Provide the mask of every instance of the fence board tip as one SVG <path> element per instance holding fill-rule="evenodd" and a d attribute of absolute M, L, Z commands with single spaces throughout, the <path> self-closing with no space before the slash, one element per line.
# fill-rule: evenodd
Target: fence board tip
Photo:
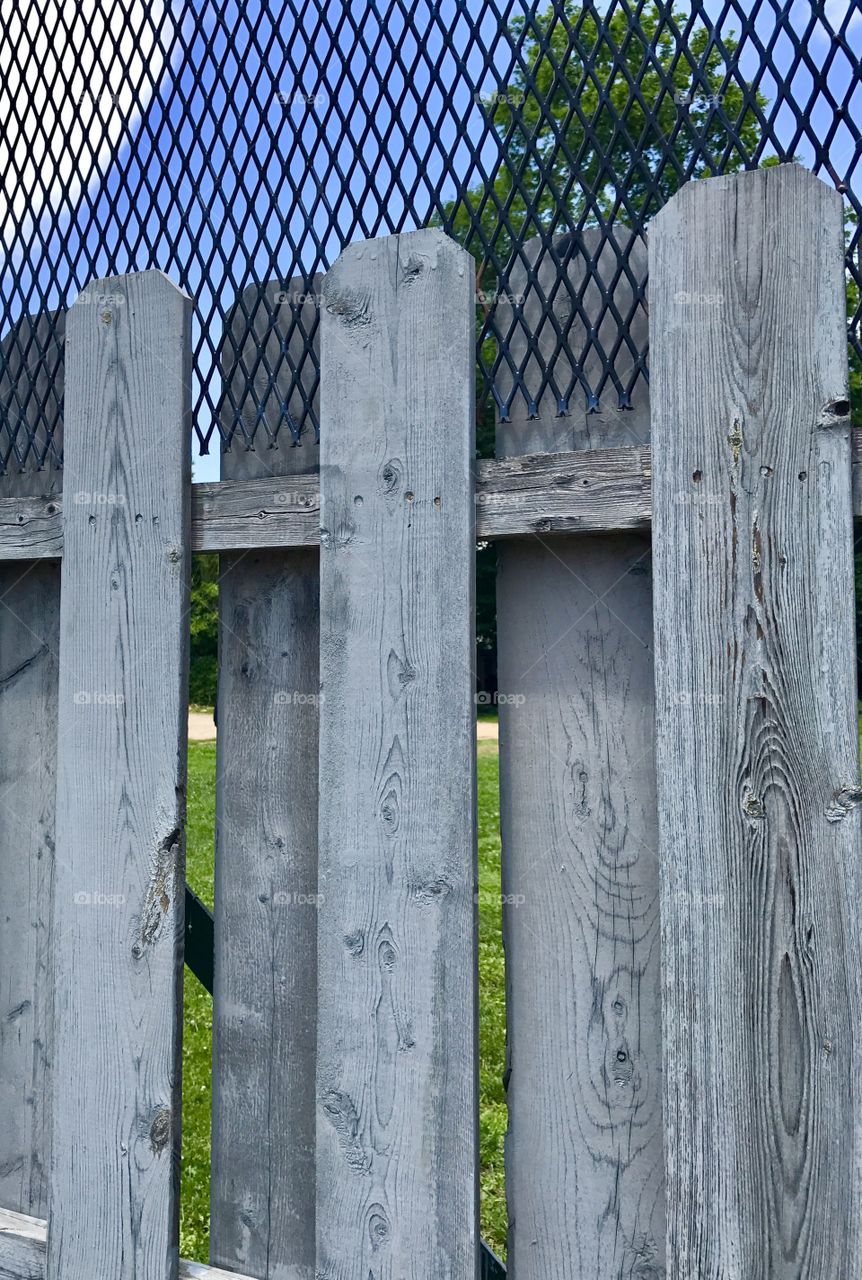
<path fill-rule="evenodd" d="M 788 199 L 807 188 L 820 187 L 835 202 L 840 206 L 843 198 L 831 183 L 821 178 L 809 168 L 797 162 L 770 165 L 733 174 L 726 174 L 700 179 L 690 180 L 680 187 L 656 215 L 651 224 L 653 230 L 668 222 L 673 222 L 679 215 L 681 210 L 690 208 L 694 202 L 711 201 L 719 190 L 736 186 L 740 193 L 750 198 L 755 188 L 760 187 L 765 190 L 776 184 L 785 190 Z"/>
<path fill-rule="evenodd" d="M 373 260 L 394 254 L 398 270 L 398 286 L 408 286 L 428 269 L 435 270 L 442 259 L 458 264 L 459 274 L 470 280 L 472 290 L 475 271 L 474 261 L 471 254 L 439 228 L 430 227 L 357 242 L 346 247 L 323 278 L 322 291 L 323 302 L 327 310 L 334 315 L 341 315 L 339 295 L 342 286 L 339 278 L 343 271 L 366 259 Z M 358 318 L 352 315 L 355 308 L 346 306 L 343 317 L 347 323 Z"/>
<path fill-rule="evenodd" d="M 77 309 L 88 305 L 124 301 L 126 290 L 132 282 L 137 282 L 153 294 L 162 293 L 167 297 L 179 297 L 187 307 L 192 307 L 194 299 L 178 285 L 165 273 L 157 269 L 149 269 L 144 271 L 123 273 L 92 280 L 82 289 L 73 302 L 72 307 Z"/>

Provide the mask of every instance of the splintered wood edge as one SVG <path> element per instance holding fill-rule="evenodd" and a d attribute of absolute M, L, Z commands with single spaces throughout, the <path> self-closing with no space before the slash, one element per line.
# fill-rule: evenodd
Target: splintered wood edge
<path fill-rule="evenodd" d="M 652 513 L 651 456 L 648 446 L 476 460 L 476 536 L 485 539 L 650 529 Z M 319 545 L 319 481 L 315 474 L 193 484 L 192 489 L 192 550 L 218 552 Z M 0 560 L 29 560 L 62 556 L 62 496 L 54 495 L 0 498 Z M 851 432 L 854 518 L 862 520 L 862 429 Z"/>
<path fill-rule="evenodd" d="M 46 1258 L 47 1224 L 44 1220 L 0 1209 L 0 1278 L 13 1277 L 17 1280 L 41 1280 L 45 1276 Z M 182 1259 L 179 1263 L 179 1280 L 252 1280 L 238 1273 Z"/>

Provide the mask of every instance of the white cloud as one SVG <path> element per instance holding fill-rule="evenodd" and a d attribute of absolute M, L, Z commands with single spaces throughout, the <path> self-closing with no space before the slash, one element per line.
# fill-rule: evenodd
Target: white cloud
<path fill-rule="evenodd" d="M 75 198 L 97 164 L 105 162 L 121 136 L 137 123 L 155 90 L 166 64 L 165 46 L 172 43 L 173 29 L 168 0 L 18 0 L 0 49 L 0 184 L 0 239 L 7 242 L 16 224 L 35 217 L 67 187 Z"/>
<path fill-rule="evenodd" d="M 848 32 L 857 27 L 862 19 L 862 13 L 859 9 L 856 0 L 827 0 L 825 7 L 825 15 L 828 23 L 834 32 L 839 30 L 849 10 L 853 11 L 852 16 L 847 28 Z"/>

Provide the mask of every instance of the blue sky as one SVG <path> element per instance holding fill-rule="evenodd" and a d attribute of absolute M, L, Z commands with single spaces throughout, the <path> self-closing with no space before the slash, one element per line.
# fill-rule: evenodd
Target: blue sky
<path fill-rule="evenodd" d="M 326 266 L 350 240 L 412 227 L 425 219 L 436 197 L 449 198 L 466 178 L 472 186 L 494 164 L 499 151 L 490 137 L 476 156 L 470 145 L 486 131 L 477 95 L 509 80 L 512 43 L 500 38 L 501 10 L 510 18 L 531 6 L 483 0 L 422 0 L 418 3 L 294 3 L 306 20 L 298 25 L 288 0 L 187 0 L 121 0 L 103 31 L 117 41 L 118 52 L 99 52 L 103 28 L 90 16 L 87 26 L 54 28 L 59 5 L 23 0 L 23 44 L 35 42 L 39 55 L 19 79 L 18 95 L 46 90 L 38 102 L 39 118 L 53 139 L 39 150 L 39 135 L 21 138 L 18 191 L 7 188 L 2 220 L 6 256 L 0 279 L 3 313 L 11 322 L 25 309 L 69 304 L 93 276 L 158 266 L 196 297 L 194 402 L 201 430 L 209 430 L 219 391 L 213 363 L 221 336 L 219 314 L 252 279 L 286 278 Z M 807 104 L 806 123 L 811 133 L 794 147 L 801 161 L 812 164 L 815 139 L 825 139 L 834 119 L 826 93 L 816 93 L 811 72 L 803 67 L 793 75 L 793 95 Z M 852 52 L 862 56 L 862 14 L 846 0 L 831 0 L 809 40 L 809 57 L 821 67 L 830 54 L 831 34 L 853 10 L 847 37 Z M 804 32 L 811 18 L 810 3 L 789 4 L 763 91 L 774 102 L 794 54 L 789 31 Z M 828 150 L 833 169 L 862 187 L 852 135 L 842 124 Z M 9 222 L 21 216 L 20 189 L 78 177 L 69 200 L 50 190 L 26 201 L 34 216 L 16 237 Z M 829 65 L 825 86 L 837 100 L 845 99 L 859 72 L 841 50 Z M 787 147 L 798 128 L 789 103 L 778 107 L 776 134 Z M 766 44 L 775 31 L 777 5 L 761 7 L 753 31 Z M 760 56 L 750 38 L 742 45 L 741 72 L 747 79 L 756 73 Z M 194 466 L 197 480 L 217 476 L 217 449 Z M 416 112 L 417 97 L 439 123 L 436 138 Z M 45 50 L 58 48 L 62 48 L 50 86 Z M 862 121 L 862 91 L 856 79 L 851 115 Z M 380 82 L 394 101 L 407 95 L 397 111 L 380 102 Z M 706 12 L 716 18 L 726 6 L 707 0 Z M 378 135 L 358 146 L 371 120 Z M 492 55 L 470 38 L 475 25 Z M 338 85 L 346 65 L 356 83 Z M 731 18 L 722 23 L 723 33 L 741 24 Z M 0 62 L 9 82 L 9 50 Z M 426 56 L 412 65 L 422 42 Z M 125 31 L 116 20 L 125 11 Z"/>

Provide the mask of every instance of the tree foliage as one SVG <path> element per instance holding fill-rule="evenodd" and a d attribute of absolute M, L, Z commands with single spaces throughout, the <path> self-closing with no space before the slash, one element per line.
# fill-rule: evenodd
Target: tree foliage
<path fill-rule="evenodd" d="M 512 79 L 483 99 L 482 110 L 498 144 L 498 160 L 489 178 L 447 204 L 433 220 L 466 247 L 476 259 L 478 296 L 477 331 L 485 370 L 495 367 L 497 341 L 492 332 L 493 296 L 507 287 L 507 274 L 517 246 L 539 232 L 556 233 L 612 221 L 641 228 L 688 178 L 739 170 L 755 158 L 762 135 L 757 113 L 766 101 L 727 75 L 727 59 L 733 59 L 738 41 L 726 35 L 723 52 L 702 24 L 693 24 L 680 57 L 680 36 L 690 16 L 651 0 L 641 9 L 637 23 L 620 7 L 608 19 L 569 0 L 529 19 L 518 17 L 509 24 L 508 41 L 522 52 Z M 483 547 L 477 558 L 477 638 L 480 649 L 496 649 L 495 548 Z M 476 446 L 480 456 L 493 456 L 495 425 L 492 398 L 480 394 Z"/>
<path fill-rule="evenodd" d="M 535 16 L 512 19 L 508 40 L 521 53 L 511 80 L 483 98 L 482 109 L 498 144 L 498 158 L 488 181 L 477 185 L 444 208 L 439 222 L 477 257 L 480 287 L 487 292 L 496 288 L 518 244 L 541 231 L 558 232 L 614 221 L 641 228 L 688 178 L 737 171 L 757 158 L 762 135 L 758 114 L 766 100 L 727 73 L 739 44 L 729 33 L 719 45 L 702 23 L 694 23 L 681 43 L 691 15 L 651 0 L 639 11 L 636 23 L 629 11 L 617 7 L 610 17 L 568 1 Z"/>

